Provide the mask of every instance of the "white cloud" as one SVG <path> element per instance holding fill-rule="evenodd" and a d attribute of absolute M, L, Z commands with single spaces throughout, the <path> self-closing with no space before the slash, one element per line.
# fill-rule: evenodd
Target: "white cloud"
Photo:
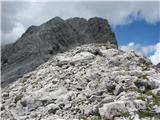
<path fill-rule="evenodd" d="M 120 49 L 127 52 L 134 51 L 138 54 L 141 55 L 143 55 L 142 50 L 139 49 L 141 49 L 140 44 L 136 44 L 133 42 L 128 43 L 127 45 L 123 45 L 118 48 Z"/>
<path fill-rule="evenodd" d="M 137 53 L 135 54 L 143 55 L 149 58 L 152 62 L 152 63 L 156 65 L 156 64 L 160 63 L 160 42 L 158 42 L 158 43 L 154 45 L 142 46 L 141 44 L 137 44 L 133 42 L 128 43 L 127 45 L 123 45 L 119 47 L 120 49 L 127 52 L 134 51 Z"/>
<path fill-rule="evenodd" d="M 3 44 L 9 44 L 7 43 L 13 42 L 19 38 L 25 31 L 25 27 L 21 24 L 20 23 L 16 23 L 14 28 L 13 29 L 13 30 L 8 33 L 3 33 L 3 30 L 2 33 L 1 33 L 3 37 L 3 40 L 1 41 L 3 46 Z"/>
<path fill-rule="evenodd" d="M 160 42 L 156 44 L 155 49 L 155 50 L 154 54 L 149 57 L 150 60 L 155 64 L 156 64 L 160 63 Z"/>

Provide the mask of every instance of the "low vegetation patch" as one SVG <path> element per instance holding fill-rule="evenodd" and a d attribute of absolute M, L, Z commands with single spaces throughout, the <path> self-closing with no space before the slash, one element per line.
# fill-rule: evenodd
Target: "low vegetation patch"
<path fill-rule="evenodd" d="M 150 79 L 146 76 L 148 75 L 144 75 L 141 77 L 145 80 L 149 80 Z"/>
<path fill-rule="evenodd" d="M 137 114 L 138 114 L 140 118 L 150 117 L 154 117 L 154 116 L 153 112 L 149 111 L 138 111 Z"/>
<path fill-rule="evenodd" d="M 155 93 L 154 95 L 152 91 L 149 91 L 147 92 L 146 93 L 147 96 L 152 96 L 153 100 L 153 104 L 156 105 L 160 106 L 160 97 L 155 95 Z"/>
<path fill-rule="evenodd" d="M 133 88 L 129 88 L 128 91 L 130 91 L 137 92 L 142 94 L 144 92 L 139 89 L 135 87 L 131 87 Z"/>

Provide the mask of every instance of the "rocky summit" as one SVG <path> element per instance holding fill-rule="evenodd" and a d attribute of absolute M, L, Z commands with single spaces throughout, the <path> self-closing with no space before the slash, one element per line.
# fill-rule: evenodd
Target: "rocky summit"
<path fill-rule="evenodd" d="M 15 82 L 5 87 L 2 91 L 1 120 L 59 120 L 57 119 L 72 120 L 78 119 L 81 120 L 160 120 L 160 69 L 156 67 L 147 59 L 142 56 L 138 56 L 133 52 L 127 53 L 117 49 L 108 43 L 94 43 L 92 44 L 88 44 L 75 47 L 63 53 L 59 53 L 52 56 L 49 60 L 38 67 L 35 70 L 24 75 Z M 98 38 L 103 38 L 103 35 Z"/>
<path fill-rule="evenodd" d="M 33 70 L 41 64 L 46 62 L 51 56 L 60 52 L 63 52 L 67 50 L 76 46 L 77 46 L 90 43 L 105 43 L 109 42 L 117 47 L 117 45 L 114 33 L 112 32 L 107 20 L 105 19 L 99 18 L 97 17 L 91 18 L 87 20 L 83 18 L 79 18 L 77 17 L 64 20 L 58 17 L 56 17 L 39 26 L 33 26 L 29 27 L 25 33 L 21 36 L 19 40 L 12 44 L 6 45 L 6 46 L 2 48 L 2 87 L 5 86 L 23 76 L 24 74 Z"/>
<path fill-rule="evenodd" d="M 71 18 L 66 20 L 56 17 L 39 26 L 32 26 L 14 43 L 6 45 L 2 49 L 2 88 L 1 92 L 2 96 L 1 101 L 1 120 L 8 120 L 66 120 L 160 120 L 160 69 L 152 64 L 148 59 L 133 52 L 126 53 L 118 49 L 116 39 L 106 19 L 95 17 L 87 20 L 83 18 Z"/>

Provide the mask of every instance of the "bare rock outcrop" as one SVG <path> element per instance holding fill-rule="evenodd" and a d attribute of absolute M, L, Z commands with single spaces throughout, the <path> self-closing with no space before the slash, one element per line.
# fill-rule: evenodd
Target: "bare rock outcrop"
<path fill-rule="evenodd" d="M 93 43 L 95 44 L 89 44 L 76 47 L 65 52 L 54 55 L 49 60 L 49 61 L 41 65 L 35 70 L 26 74 L 21 78 L 3 89 L 2 90 L 1 120 L 50 120 L 62 119 L 69 120 L 77 119 L 88 120 L 160 120 L 160 71 L 147 59 L 142 56 L 137 56 L 134 52 L 126 53 L 120 50 L 111 48 L 106 43 L 99 44 Z"/>
<path fill-rule="evenodd" d="M 106 43 L 108 42 L 116 47 L 117 47 L 117 45 L 114 33 L 112 32 L 107 20 L 105 19 L 99 18 L 97 17 L 91 18 L 87 20 L 83 18 L 79 18 L 77 17 L 64 20 L 58 17 L 56 17 L 39 26 L 32 26 L 27 29 L 27 30 L 15 43 L 7 45 L 6 46 L 2 48 L 2 86 L 5 86 L 19 78 L 23 76 L 23 74 L 29 72 L 33 70 L 41 64 L 45 62 L 54 54 L 56 54 L 60 52 L 63 52 L 75 46 L 77 46 L 90 43 Z"/>

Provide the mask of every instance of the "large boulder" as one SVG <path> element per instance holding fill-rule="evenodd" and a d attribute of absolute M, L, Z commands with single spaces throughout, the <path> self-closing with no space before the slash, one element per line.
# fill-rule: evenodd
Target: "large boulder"
<path fill-rule="evenodd" d="M 119 116 L 123 116 L 125 114 L 138 111 L 139 110 L 145 110 L 146 108 L 146 103 L 144 101 L 140 100 L 136 100 L 134 101 L 117 101 L 109 103 L 103 105 L 103 107 L 99 108 L 99 112 L 102 118 L 107 119 L 113 119 L 115 117 Z"/>

